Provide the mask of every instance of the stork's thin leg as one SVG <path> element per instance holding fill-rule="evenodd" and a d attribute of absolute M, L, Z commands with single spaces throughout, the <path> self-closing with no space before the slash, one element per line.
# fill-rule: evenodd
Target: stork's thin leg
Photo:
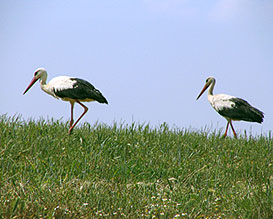
<path fill-rule="evenodd" d="M 235 139 L 236 137 L 237 139 L 237 135 L 234 128 L 233 127 L 231 120 L 230 123 Z"/>
<path fill-rule="evenodd" d="M 71 106 L 71 116 L 70 125 L 70 129 L 72 126 L 74 121 L 73 118 L 73 114 L 74 102 L 70 102 Z"/>
<path fill-rule="evenodd" d="M 88 108 L 83 104 L 77 100 L 76 101 L 77 103 L 81 105 L 84 109 L 84 111 L 80 117 L 78 119 L 70 128 L 68 133 L 70 134 L 73 129 L 80 120 L 86 113 L 88 110 Z"/>
<path fill-rule="evenodd" d="M 230 122 L 228 121 L 225 132 L 223 137 L 225 138 L 227 135 L 227 133 L 229 125 Z"/>

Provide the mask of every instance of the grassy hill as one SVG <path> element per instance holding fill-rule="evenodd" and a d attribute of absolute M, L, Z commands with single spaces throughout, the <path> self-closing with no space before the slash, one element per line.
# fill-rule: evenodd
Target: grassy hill
<path fill-rule="evenodd" d="M 68 123 L 64 123 L 54 120 L 26 121 L 13 117 L 0 116 L 0 218 L 24 217 L 71 218 L 113 217 L 168 218 L 273 218 L 273 141 L 270 135 L 246 139 L 242 137 L 236 139 L 230 138 L 224 139 L 218 134 L 208 134 L 204 132 L 193 132 L 183 129 L 171 129 L 165 123 L 157 128 L 152 128 L 147 124 L 143 125 L 137 124 L 114 124 L 110 126 L 102 124 L 91 126 L 86 123 L 76 128 L 71 136 L 67 135 Z"/>

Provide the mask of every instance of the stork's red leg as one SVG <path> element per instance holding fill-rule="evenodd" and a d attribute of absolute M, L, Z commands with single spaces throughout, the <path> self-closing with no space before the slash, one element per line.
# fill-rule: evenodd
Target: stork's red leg
<path fill-rule="evenodd" d="M 71 116 L 70 125 L 70 129 L 72 126 L 74 121 L 73 118 L 73 114 L 74 102 L 70 102 L 71 106 Z"/>
<path fill-rule="evenodd" d="M 231 120 L 230 123 L 235 139 L 236 137 L 237 139 L 237 135 L 234 128 L 233 127 Z"/>
<path fill-rule="evenodd" d="M 77 103 L 81 105 L 84 109 L 84 112 L 82 114 L 78 119 L 73 125 L 74 126 L 71 126 L 68 133 L 70 134 L 73 129 L 80 120 L 86 113 L 88 110 L 88 108 L 83 104 L 77 100 L 76 101 Z"/>
<path fill-rule="evenodd" d="M 230 122 L 228 121 L 224 135 L 224 139 L 227 135 L 227 133 L 229 125 Z"/>

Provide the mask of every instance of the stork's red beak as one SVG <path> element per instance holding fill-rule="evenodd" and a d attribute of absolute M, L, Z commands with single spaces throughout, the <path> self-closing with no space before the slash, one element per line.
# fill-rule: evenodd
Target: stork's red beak
<path fill-rule="evenodd" d="M 205 85 L 198 96 L 196 100 L 198 100 L 200 97 L 205 91 L 209 86 L 210 85 L 206 83 Z"/>
<path fill-rule="evenodd" d="M 24 92 L 23 95 L 31 88 L 38 79 L 37 80 L 34 76 L 33 78 L 29 85 Z"/>

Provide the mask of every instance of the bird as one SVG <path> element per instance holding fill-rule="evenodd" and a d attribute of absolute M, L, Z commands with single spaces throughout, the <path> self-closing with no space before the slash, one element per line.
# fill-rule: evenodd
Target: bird
<path fill-rule="evenodd" d="M 73 129 L 83 116 L 87 113 L 88 109 L 82 102 L 86 102 L 95 101 L 102 103 L 108 104 L 108 102 L 99 90 L 95 88 L 92 84 L 85 80 L 78 78 L 71 77 L 67 76 L 59 76 L 54 78 L 50 80 L 48 84 L 46 83 L 47 79 L 47 72 L 45 68 L 38 68 L 35 72 L 33 78 L 28 86 L 24 92 L 23 95 L 34 85 L 37 80 L 40 80 L 40 86 L 43 91 L 55 98 L 70 102 L 71 108 L 71 115 L 70 126 L 68 134 L 71 134 Z M 74 124 L 73 114 L 74 104 L 77 103 L 84 108 L 83 112 L 76 121 Z"/>
<path fill-rule="evenodd" d="M 246 101 L 240 98 L 225 94 L 218 94 L 214 95 L 213 92 L 216 81 L 214 77 L 207 77 L 205 85 L 196 99 L 197 101 L 203 93 L 204 93 L 207 88 L 209 88 L 208 93 L 208 100 L 212 107 L 222 116 L 227 120 L 227 124 L 225 132 L 223 137 L 225 138 L 227 136 L 227 132 L 230 124 L 235 138 L 237 138 L 237 135 L 234 128 L 232 124 L 232 121 L 240 121 L 240 120 L 244 121 L 262 123 L 264 118 L 264 113 L 258 109 L 252 106 Z"/>

